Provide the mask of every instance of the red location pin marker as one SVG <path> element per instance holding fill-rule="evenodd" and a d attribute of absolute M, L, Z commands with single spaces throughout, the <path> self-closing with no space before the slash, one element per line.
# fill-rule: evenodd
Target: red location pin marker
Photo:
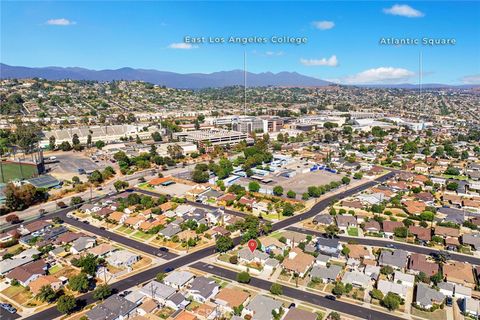
<path fill-rule="evenodd" d="M 256 250 L 257 246 L 257 241 L 253 239 L 252 239 L 250 240 L 249 240 L 247 244 L 249 248 L 252 253 Z"/>

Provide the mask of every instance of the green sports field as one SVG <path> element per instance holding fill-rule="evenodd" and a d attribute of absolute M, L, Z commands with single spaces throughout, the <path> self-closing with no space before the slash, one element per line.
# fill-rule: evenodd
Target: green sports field
<path fill-rule="evenodd" d="M 19 179 L 27 179 L 35 176 L 38 174 L 36 166 L 29 165 L 16 163 L 8 163 L 2 162 L 0 168 L 0 183 L 6 183 L 12 180 Z"/>

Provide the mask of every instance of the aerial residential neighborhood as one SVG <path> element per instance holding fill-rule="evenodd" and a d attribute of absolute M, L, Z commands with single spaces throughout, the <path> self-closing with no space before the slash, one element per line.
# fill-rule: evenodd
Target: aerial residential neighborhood
<path fill-rule="evenodd" d="M 479 57 L 480 3 L 473 1 L 380 2 L 288 1 L 1 1 L 0 72 L 0 320 L 449 320 L 480 319 L 480 70 Z"/>

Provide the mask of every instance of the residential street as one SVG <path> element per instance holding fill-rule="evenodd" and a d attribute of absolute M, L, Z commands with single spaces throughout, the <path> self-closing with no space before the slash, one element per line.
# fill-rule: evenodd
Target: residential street
<path fill-rule="evenodd" d="M 370 309 L 353 304 L 344 302 L 340 300 L 333 301 L 317 294 L 316 294 L 286 286 L 282 286 L 283 290 L 283 296 L 308 302 L 314 305 L 323 307 L 329 309 L 348 314 L 364 319 L 378 320 L 398 320 L 403 318 L 394 316 L 390 314 Z M 236 281 L 237 272 L 215 266 L 207 263 L 197 262 L 190 267 L 234 281 Z M 249 283 L 249 285 L 268 291 L 273 283 L 262 279 L 252 277 Z"/>
<path fill-rule="evenodd" d="M 411 252 L 419 253 L 423 254 L 428 255 L 432 253 L 437 253 L 440 251 L 438 249 L 417 245 L 378 238 L 368 238 L 354 237 L 342 235 L 338 235 L 340 241 L 348 242 L 349 241 L 354 241 L 359 244 L 370 246 L 379 247 L 384 247 L 387 245 L 393 245 L 395 249 L 400 249 Z M 448 251 L 451 255 L 450 259 L 453 260 L 466 262 L 477 265 L 480 265 L 480 258 L 464 254 L 460 254 L 450 251 Z M 310 234 L 319 237 L 323 237 L 324 233 L 312 230 L 291 226 L 286 229 L 288 230 L 295 231 L 306 234 Z"/>

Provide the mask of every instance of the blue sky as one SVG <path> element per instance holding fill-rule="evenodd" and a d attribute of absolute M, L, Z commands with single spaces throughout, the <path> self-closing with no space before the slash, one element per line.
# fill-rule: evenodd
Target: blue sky
<path fill-rule="evenodd" d="M 35 67 L 50 66 L 75 66 L 96 69 L 109 69 L 125 67 L 154 69 L 184 73 L 219 71 L 243 68 L 243 52 L 247 52 L 249 72 L 267 72 L 294 71 L 319 78 L 345 83 L 414 83 L 418 81 L 418 58 L 421 50 L 423 56 L 424 82 L 457 84 L 480 83 L 480 3 L 451 1 L 397 2 L 372 1 L 342 2 L 171 2 L 86 1 L 82 2 L 64 1 L 9 2 L 1 1 L 1 63 Z M 267 44 L 207 44 L 185 45 L 184 36 L 205 37 L 255 36 L 268 38 Z M 379 45 L 380 38 L 432 38 L 455 39 L 456 45 Z M 307 37 L 307 44 L 273 44 L 268 40 L 273 36 Z"/>

